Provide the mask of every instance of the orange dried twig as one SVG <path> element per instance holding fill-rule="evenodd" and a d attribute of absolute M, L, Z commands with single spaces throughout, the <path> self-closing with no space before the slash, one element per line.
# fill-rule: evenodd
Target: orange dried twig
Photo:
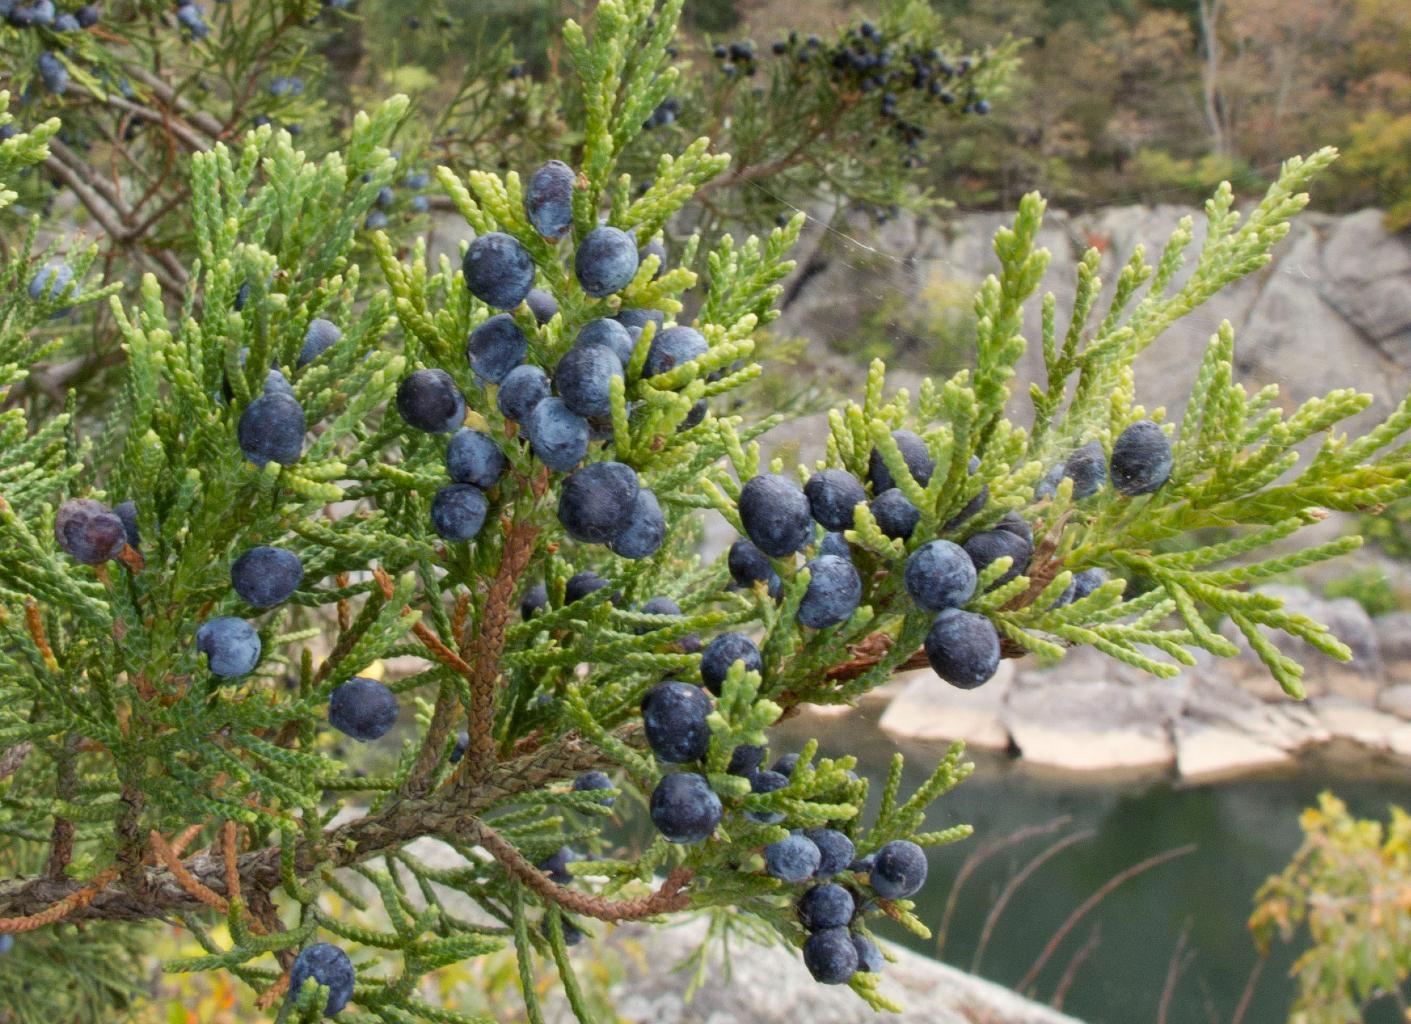
<path fill-rule="evenodd" d="M 25 601 L 25 617 L 27 627 L 48 668 L 55 672 L 59 671 L 59 666 L 48 639 L 38 604 L 31 597 Z"/>
<path fill-rule="evenodd" d="M 73 912 L 85 906 L 114 879 L 120 874 L 120 867 L 112 865 L 99 874 L 87 885 L 37 914 L 15 918 L 0 918 L 0 934 L 16 934 L 35 930 L 60 921 Z"/>
<path fill-rule="evenodd" d="M 166 866 L 178 883 L 187 893 L 200 902 L 222 913 L 227 913 L 229 908 L 227 900 L 197 880 L 181 862 L 157 831 L 153 829 L 149 834 L 149 842 L 158 859 Z"/>

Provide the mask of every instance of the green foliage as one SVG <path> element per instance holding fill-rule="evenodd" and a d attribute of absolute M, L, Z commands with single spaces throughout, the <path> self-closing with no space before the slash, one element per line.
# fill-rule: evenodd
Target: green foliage
<path fill-rule="evenodd" d="M 1331 580 L 1324 586 L 1324 595 L 1329 598 L 1349 597 L 1361 605 L 1368 614 L 1375 617 L 1396 611 L 1402 607 L 1402 598 L 1384 572 L 1375 567 L 1366 567 Z"/>
<path fill-rule="evenodd" d="M 1335 1024 L 1362 1019 L 1366 1004 L 1401 989 L 1411 972 L 1411 936 L 1408 932 L 1406 894 L 1411 881 L 1411 816 L 1392 806 L 1388 823 L 1355 818 L 1339 798 L 1324 792 L 1317 808 L 1306 809 L 1300 819 L 1305 841 L 1283 872 L 1270 878 L 1259 890 L 1249 925 L 1260 950 L 1267 950 L 1276 936 L 1287 943 L 1306 928 L 1311 945 L 1295 962 L 1292 971 L 1299 993 L 1289 1016 L 1290 1024 Z"/>
<path fill-rule="evenodd" d="M 566 939 L 596 921 L 724 909 L 782 942 L 803 943 L 792 891 L 762 872 L 761 849 L 796 827 L 837 827 L 865 854 L 901 837 L 929 847 L 965 838 L 968 826 L 921 834 L 926 808 L 971 772 L 958 745 L 914 793 L 901 794 L 898 757 L 870 822 L 854 757 L 819 758 L 811 741 L 783 789 L 759 793 L 725 770 L 736 745 L 760 743 L 789 708 L 853 702 L 915 656 L 931 625 L 901 583 L 907 551 L 936 536 L 960 541 L 1017 511 L 1040 541 L 1026 573 L 992 590 L 1010 560 L 990 564 L 967 608 L 995 624 L 1009 657 L 1085 644 L 1161 677 L 1175 674 L 1197 648 L 1234 654 L 1205 617 L 1230 615 L 1287 691 L 1298 694 L 1300 670 L 1262 631 L 1281 629 L 1345 659 L 1340 642 L 1248 584 L 1351 549 L 1355 538 L 1269 555 L 1266 550 L 1332 509 L 1372 510 L 1411 492 L 1411 399 L 1362 438 L 1333 432 L 1371 399 L 1339 390 L 1284 415 L 1271 388 L 1250 397 L 1233 378 L 1233 333 L 1227 324 L 1211 340 L 1174 439 L 1174 472 L 1155 494 L 1034 497 L 1047 468 L 1091 440 L 1107 449 L 1129 423 L 1165 415 L 1135 405 L 1132 361 L 1176 320 L 1267 261 L 1331 151 L 1288 162 L 1262 202 L 1242 218 L 1226 185 L 1207 204 L 1208 236 L 1183 284 L 1174 284 L 1193 230 L 1185 221 L 1152 266 L 1138 249 L 1100 313 L 1095 251 L 1081 261 L 1077 308 L 1061 336 L 1052 295 L 1043 297 L 1045 382 L 1032 384 L 1033 431 L 1008 420 L 1025 306 L 1039 289 L 1049 256 L 1036 246 L 1045 204 L 1031 194 L 993 244 L 1002 268 L 974 296 L 974 364 L 909 393 L 887 391 L 884 365 L 873 362 L 861 398 L 831 411 L 824 464 L 865 478 L 874 448 L 921 519 L 910 541 L 888 539 L 862 504 L 849 531 L 863 596 L 847 621 L 815 631 L 797 621 L 811 571 L 795 557 L 775 560 L 782 593 L 728 588 L 725 559 L 701 562 L 699 509 L 716 508 L 737 529 L 743 482 L 768 470 L 759 438 L 783 418 L 738 416 L 729 401 L 763 372 L 756 358 L 805 218 L 798 214 L 762 237 L 690 236 L 664 269 L 648 260 L 619 295 L 596 299 L 577 285 L 572 254 L 602 217 L 645 242 L 690 215 L 690 204 L 731 166 L 705 136 L 655 154 L 646 189 L 633 169 L 646 117 L 680 80 L 668 54 L 681 0 L 602 0 L 590 24 L 564 26 L 579 179 L 568 238 L 544 240 L 527 223 L 522 171 L 436 169 L 447 202 L 477 234 L 506 231 L 528 251 L 559 312 L 543 326 L 517 308 L 532 363 L 552 368 L 586 321 L 634 307 L 685 320 L 688 299 L 708 351 L 661 374 L 643 375 L 656 325 L 640 332 L 590 457 L 625 462 L 661 500 L 669 532 L 658 554 L 635 562 L 569 539 L 556 515 L 556 485 L 466 363 L 466 335 L 493 312 L 468 292 L 456 261 L 365 226 L 381 189 L 403 169 L 393 151 L 412 104 L 400 95 L 355 118 L 339 147 L 314 154 L 271 125 L 197 149 L 187 167 L 188 285 L 175 297 L 149 268 L 134 295 L 99 288 L 29 305 L 11 289 L 5 343 L 16 386 L 57 306 L 102 297 L 124 351 L 123 382 L 102 422 L 15 408 L 0 472 L 0 721 L 0 827 L 13 851 L 13 876 L 0 884 L 0 928 L 30 934 L 55 905 L 63 922 L 178 920 L 201 950 L 166 963 L 168 972 L 228 971 L 273 1004 L 297 950 L 316 940 L 337 942 L 360 968 L 350 1021 L 459 1023 L 481 1019 L 428 1002 L 423 978 L 450 964 L 514 951 L 528 1019 L 540 1019 L 536 978 L 551 963 L 575 1012 L 591 1015 Z M 731 669 L 710 717 L 711 744 L 702 768 L 723 808 L 712 838 L 684 846 L 655 835 L 634 858 L 620 858 L 602 830 L 611 810 L 571 781 L 588 768 L 609 771 L 623 809 L 640 806 L 668 771 L 643 746 L 640 699 L 664 677 L 697 682 L 700 659 L 689 639 L 730 628 L 757 636 L 763 670 Z M 445 483 L 445 438 L 408 430 L 393 397 L 407 372 L 436 367 L 465 393 L 469 422 L 502 443 L 509 470 L 489 492 L 490 522 L 471 544 L 441 541 L 430 523 L 431 496 Z M 360 775 L 320 735 L 329 695 L 344 681 L 397 659 L 403 667 L 389 685 L 416 722 L 380 742 L 386 762 Z M 76 565 L 53 539 L 56 506 L 77 496 L 136 503 L 140 542 L 114 565 Z M 297 462 L 256 467 L 240 456 L 236 426 L 275 365 L 286 376 L 311 428 Z M 272 542 L 301 557 L 305 581 L 286 604 L 265 612 L 242 605 L 229 587 L 229 563 L 248 547 Z M 201 622 L 225 614 L 255 621 L 263 652 L 254 672 L 234 680 L 212 676 L 192 640 Z M 564 887 L 533 866 L 566 845 L 597 855 Z M 938 468 L 925 484 L 913 477 L 891 431 L 919 432 Z M 301 367 L 303 333 L 315 316 L 340 324 L 341 340 Z M 1075 572 L 1099 566 L 1116 576 L 1079 602 L 1056 606 Z M 309 985 L 282 1004 L 281 1020 L 315 1020 L 326 994 Z M 884 916 L 924 933 L 907 900 L 875 900 L 856 925 Z M 408 850 L 422 836 L 445 841 L 462 861 L 433 867 Z M 546 583 L 548 607 L 524 620 L 510 612 L 534 580 Z M 567 580 L 590 568 L 610 585 L 569 603 Z M 6 259 L 6 280 L 29 281 L 40 260 L 27 249 Z M 851 987 L 871 1007 L 887 1008 L 872 976 L 855 975 Z M 19 136 L 15 159 L 43 160 L 41 139 Z M 651 597 L 674 598 L 681 617 L 640 612 Z M 1321 448 L 1300 468 L 1295 446 L 1322 435 Z M 480 909 L 474 921 L 448 909 L 453 893 Z M 1125 576 L 1143 576 L 1151 588 L 1128 599 Z M 82 283 L 93 252 L 68 257 Z"/>

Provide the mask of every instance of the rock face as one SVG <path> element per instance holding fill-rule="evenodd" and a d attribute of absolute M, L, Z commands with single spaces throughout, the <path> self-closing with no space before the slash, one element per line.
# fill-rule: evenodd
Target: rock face
<path fill-rule="evenodd" d="M 628 976 L 614 986 L 612 996 L 619 1019 L 657 1024 L 797 1024 L 808 1021 L 836 1024 L 875 1024 L 881 1018 L 846 987 L 819 985 L 810 978 L 796 950 L 748 945 L 737 939 L 731 941 L 728 984 L 719 959 L 712 961 L 710 979 L 687 1003 L 683 994 L 691 973 L 667 970 L 698 948 L 705 934 L 704 920 L 648 932 L 641 926 L 620 927 L 613 941 L 650 943 L 651 958 L 624 958 Z M 903 949 L 887 946 L 886 951 L 897 958 L 885 968 L 881 991 L 904 1005 L 904 1013 L 883 1018 L 896 1024 L 1077 1024 L 1076 1019 L 1029 1001 L 1004 988 Z M 568 1024 L 574 1019 L 563 1004 L 545 1006 L 546 1018 L 554 1024 Z"/>

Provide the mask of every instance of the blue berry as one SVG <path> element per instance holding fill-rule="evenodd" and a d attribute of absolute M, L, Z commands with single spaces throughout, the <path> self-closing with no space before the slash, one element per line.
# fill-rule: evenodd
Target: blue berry
<path fill-rule="evenodd" d="M 80 563 L 96 565 L 117 557 L 128 543 L 126 531 L 122 520 L 104 504 L 94 499 L 70 499 L 61 505 L 55 517 L 54 534 L 57 542 L 62 549 Z"/>
<path fill-rule="evenodd" d="M 696 401 L 688 412 L 686 418 L 676 427 L 676 432 L 680 433 L 698 426 L 704 419 L 708 409 L 708 402 L 703 398 Z"/>
<path fill-rule="evenodd" d="M 246 603 L 258 608 L 268 608 L 283 603 L 295 592 L 303 580 L 304 572 L 300 559 L 291 551 L 262 544 L 246 551 L 231 565 L 230 575 L 233 588 Z"/>
<path fill-rule="evenodd" d="M 483 490 L 488 490 L 497 484 L 507 469 L 508 462 L 501 448 L 489 434 L 463 427 L 453 435 L 448 445 L 445 462 L 448 474 L 455 483 L 470 484 Z"/>
<path fill-rule="evenodd" d="M 706 647 L 701 657 L 700 671 L 705 687 L 715 694 L 719 695 L 729 669 L 737 661 L 743 661 L 746 671 L 763 672 L 763 665 L 760 652 L 754 641 L 742 633 L 727 632 L 714 637 Z"/>
<path fill-rule="evenodd" d="M 973 563 L 978 574 L 999 558 L 1007 556 L 1012 559 L 1012 564 L 988 589 L 994 589 L 1016 578 L 1027 570 L 1033 552 L 1031 544 L 1018 534 L 1009 530 L 994 529 L 974 534 L 964 542 L 963 547 Z"/>
<path fill-rule="evenodd" d="M 568 534 L 575 539 L 587 543 L 609 543 L 623 531 L 632 512 L 639 492 L 639 485 L 635 471 L 624 463 L 606 461 L 591 463 L 570 473 L 562 483 L 558 505 L 558 517 Z"/>
<path fill-rule="evenodd" d="M 649 256 L 656 256 L 659 260 L 657 268 L 654 272 L 652 279 L 657 280 L 667 268 L 668 253 L 662 241 L 654 238 L 639 249 L 639 264 L 644 263 Z"/>
<path fill-rule="evenodd" d="M 550 381 L 544 371 L 532 363 L 523 363 L 509 372 L 500 383 L 496 401 L 500 413 L 512 421 L 523 423 L 529 419 L 535 407 L 551 393 Z"/>
<path fill-rule="evenodd" d="M 303 949 L 296 958 L 290 973 L 290 984 L 287 1000 L 294 1001 L 307 980 L 312 979 L 329 990 L 324 1010 L 326 1015 L 333 1015 L 345 1008 L 353 993 L 355 974 L 351 961 L 342 950 L 328 943 L 317 943 Z"/>
<path fill-rule="evenodd" d="M 272 79 L 267 89 L 271 95 L 278 97 L 303 95 L 304 84 L 301 78 L 294 76 L 280 76 Z"/>
<path fill-rule="evenodd" d="M 862 972 L 878 974 L 882 972 L 885 966 L 885 959 L 875 943 L 865 936 L 859 933 L 852 933 L 852 941 L 857 954 L 858 962 L 857 970 Z"/>
<path fill-rule="evenodd" d="M 428 212 L 430 205 L 428 198 L 423 195 L 416 195 L 410 199 L 409 206 L 412 211 L 418 213 L 424 213 Z"/>
<path fill-rule="evenodd" d="M 765 554 L 774 557 L 784 557 L 802 549 L 811 541 L 813 533 L 808 501 L 800 487 L 783 475 L 765 474 L 753 478 L 744 485 L 739 496 L 738 507 L 741 522 L 751 541 Z"/>
<path fill-rule="evenodd" d="M 639 610 L 644 614 L 658 615 L 681 616 L 682 612 L 679 604 L 671 598 L 659 595 L 644 602 Z"/>
<path fill-rule="evenodd" d="M 1169 477 L 1173 467 L 1173 454 L 1170 440 L 1157 424 L 1150 420 L 1142 420 L 1128 426 L 1114 442 L 1109 467 L 1109 474 L 1114 488 L 1121 494 L 1129 497 L 1152 493 L 1161 487 Z"/>
<path fill-rule="evenodd" d="M 910 538 L 920 520 L 920 512 L 899 489 L 890 488 L 872 500 L 869 507 L 874 519 L 882 533 L 890 538 L 906 540 Z"/>
<path fill-rule="evenodd" d="M 938 615 L 927 635 L 924 645 L 929 664 L 939 677 L 962 689 L 973 689 L 988 681 L 998 669 L 1000 650 L 998 634 L 992 622 L 986 616 L 957 609 L 947 609 Z"/>
<path fill-rule="evenodd" d="M 141 540 L 139 531 L 137 507 L 133 501 L 129 500 L 120 503 L 113 508 L 113 512 L 122 522 L 127 542 L 131 547 L 136 548 L 140 547 Z"/>
<path fill-rule="evenodd" d="M 528 348 L 528 342 L 522 330 L 510 314 L 498 314 L 477 325 L 468 336 L 466 354 L 471 367 L 480 378 L 498 384 L 516 367 L 524 362 Z"/>
<path fill-rule="evenodd" d="M 600 226 L 591 231 L 578 246 L 574 256 L 575 273 L 583 291 L 591 297 L 602 298 L 620 291 L 631 282 L 638 268 L 638 255 L 636 243 L 630 234 L 612 226 Z"/>
<path fill-rule="evenodd" d="M 73 270 L 65 264 L 54 262 L 43 266 L 28 283 L 28 296 L 35 301 L 39 301 L 46 296 L 50 301 L 59 300 L 73 281 Z M 56 316 L 68 311 L 67 309 L 57 311 Z"/>
<path fill-rule="evenodd" d="M 1036 491 L 1036 497 L 1050 497 L 1056 490 L 1057 484 L 1066 476 L 1073 480 L 1072 496 L 1074 500 L 1082 500 L 1098 492 L 1105 480 L 1107 472 L 1105 454 L 1099 441 L 1092 441 L 1075 450 L 1060 467 L 1056 467 L 1058 478 L 1050 483 L 1051 471 Z"/>
<path fill-rule="evenodd" d="M 707 719 L 712 709 L 710 700 L 701 688 L 680 682 L 668 680 L 655 685 L 644 695 L 641 705 L 645 734 L 648 744 L 660 761 L 676 764 L 703 759 L 708 751 L 711 734 Z"/>
<path fill-rule="evenodd" d="M 852 550 L 845 537 L 841 532 L 830 532 L 825 534 L 820 543 L 818 550 L 820 555 L 829 555 L 849 560 L 852 558 Z"/>
<path fill-rule="evenodd" d="M 537 613 L 546 610 L 548 606 L 548 595 L 546 585 L 541 582 L 533 585 L 524 593 L 520 603 L 520 612 L 522 619 L 528 620 Z"/>
<path fill-rule="evenodd" d="M 576 853 L 569 846 L 561 846 L 551 855 L 538 863 L 537 867 L 546 874 L 558 885 L 569 885 L 573 880 L 573 875 L 568 869 L 568 865 L 580 859 Z"/>
<path fill-rule="evenodd" d="M 826 628 L 846 621 L 858 607 L 862 594 L 861 578 L 851 561 L 833 556 L 825 555 L 814 559 L 807 564 L 810 580 L 798 608 L 797 619 L 804 626 L 816 629 Z"/>
<path fill-rule="evenodd" d="M 430 184 L 430 175 L 424 171 L 413 171 L 406 174 L 403 180 L 403 184 L 407 189 L 418 190 L 426 189 Z"/>
<path fill-rule="evenodd" d="M 580 775 L 573 781 L 572 790 L 578 792 L 587 792 L 612 790 L 616 788 L 611 779 L 604 773 L 600 771 L 591 771 Z M 604 805 L 610 807 L 615 803 L 615 796 L 605 796 L 599 801 Z"/>
<path fill-rule="evenodd" d="M 595 572 L 588 570 L 576 574 L 567 581 L 565 592 L 565 602 L 570 604 L 608 586 L 608 582 Z"/>
<path fill-rule="evenodd" d="M 1033 541 L 1032 527 L 1015 511 L 1010 510 L 995 524 L 994 529 L 1006 531 L 1012 533 L 1021 539 L 1026 545 L 1032 549 Z"/>
<path fill-rule="evenodd" d="M 863 486 L 853 475 L 842 469 L 826 469 L 812 475 L 805 485 L 804 489 L 813 518 L 827 530 L 838 531 L 852 528 L 855 506 L 868 500 Z"/>
<path fill-rule="evenodd" d="M 530 223 L 540 235 L 554 241 L 566 234 L 572 226 L 572 205 L 576 176 L 572 168 L 559 160 L 551 160 L 539 167 L 530 178 L 524 194 L 524 209 Z"/>
<path fill-rule="evenodd" d="M 907 467 L 917 484 L 924 487 L 928 484 L 935 467 L 933 459 L 924 441 L 912 431 L 898 430 L 891 433 Z M 880 452 L 874 448 L 869 456 L 869 480 L 872 484 L 874 495 L 879 495 L 895 486 L 895 482 Z"/>
<path fill-rule="evenodd" d="M 937 611 L 965 605 L 974 594 L 977 578 L 976 568 L 965 549 L 947 540 L 935 540 L 917 549 L 908 557 L 904 573 L 904 580 L 907 591 L 918 606 L 929 611 Z"/>
<path fill-rule="evenodd" d="M 333 690 L 329 702 L 328 718 L 331 725 L 354 740 L 368 742 L 379 739 L 392 728 L 398 718 L 398 708 L 395 696 L 389 688 L 380 682 L 362 677 L 354 677 Z"/>
<path fill-rule="evenodd" d="M 819 849 L 822 857 L 816 876 L 821 879 L 828 879 L 844 871 L 852 863 L 855 853 L 854 844 L 848 836 L 834 829 L 819 828 L 810 830 L 805 833 Z"/>
<path fill-rule="evenodd" d="M 757 772 L 767 752 L 767 748 L 762 745 L 754 745 L 742 744 L 735 747 L 732 751 L 731 758 L 726 770 L 730 774 L 745 777 L 750 776 Z"/>
<path fill-rule="evenodd" d="M 470 243 L 462 262 L 462 271 L 468 288 L 474 296 L 493 308 L 505 310 L 515 309 L 526 298 L 534 283 L 535 266 L 529 253 L 515 238 L 502 232 L 492 232 L 477 237 Z"/>
<path fill-rule="evenodd" d="M 261 468 L 271 461 L 287 466 L 299 461 L 306 427 L 305 413 L 297 400 L 290 394 L 271 389 L 253 400 L 242 413 L 237 426 L 237 439 L 242 452 L 249 461 Z"/>
<path fill-rule="evenodd" d="M 928 863 L 924 852 L 920 846 L 908 840 L 894 840 L 884 845 L 877 853 L 869 874 L 870 884 L 881 898 L 891 900 L 908 898 L 919 892 L 926 880 L 928 872 Z"/>
<path fill-rule="evenodd" d="M 77 9 L 74 13 L 75 18 L 81 28 L 88 28 L 98 24 L 100 17 L 100 10 L 97 4 L 85 4 Z"/>
<path fill-rule="evenodd" d="M 559 311 L 558 302 L 552 294 L 544 289 L 534 288 L 528 294 L 525 301 L 536 321 L 541 326 L 547 324 Z"/>
<path fill-rule="evenodd" d="M 960 525 L 982 509 L 987 503 L 989 495 L 989 487 L 986 483 L 977 494 L 956 514 L 943 525 L 943 530 L 947 532 L 956 530 Z M 981 460 L 976 456 L 971 456 L 968 465 L 968 473 L 972 476 L 976 473 L 981 464 Z"/>
<path fill-rule="evenodd" d="M 576 342 L 576 347 L 601 346 L 607 348 L 616 355 L 622 367 L 626 367 L 632 356 L 635 342 L 632 334 L 620 323 L 613 319 L 605 318 L 598 318 L 587 323 L 579 332 Z"/>
<path fill-rule="evenodd" d="M 769 560 L 751 541 L 743 537 L 737 539 L 730 548 L 727 559 L 727 565 L 733 580 L 742 587 L 752 587 L 757 582 L 765 582 L 770 596 L 777 599 L 782 591 L 782 582 Z"/>
<path fill-rule="evenodd" d="M 800 755 L 797 753 L 789 753 L 780 756 L 769 770 L 787 777 L 792 776 L 800 760 Z"/>
<path fill-rule="evenodd" d="M 650 815 L 655 827 L 670 842 L 684 844 L 696 843 L 709 838 L 723 816 L 723 805 L 703 775 L 686 772 L 678 772 L 663 777 L 654 790 L 650 799 Z"/>
<path fill-rule="evenodd" d="M 1073 578 L 1073 601 L 1081 600 L 1089 596 L 1102 585 L 1108 581 L 1108 575 L 1106 571 L 1100 568 L 1093 568 L 1077 573 Z"/>
<path fill-rule="evenodd" d="M 210 28 L 204 19 L 204 15 L 201 9 L 193 4 L 180 6 L 176 13 L 176 18 L 194 39 L 203 39 L 209 34 Z M 276 95 L 283 95 L 283 93 L 276 93 Z"/>
<path fill-rule="evenodd" d="M 381 210 L 374 209 L 368 214 L 364 221 L 364 228 L 367 230 L 380 230 L 387 227 L 390 222 L 386 213 Z"/>
<path fill-rule="evenodd" d="M 399 383 L 395 402 L 401 417 L 413 428 L 432 433 L 449 433 L 462 426 L 467 412 L 464 396 L 449 374 L 440 369 L 417 369 Z"/>
<path fill-rule="evenodd" d="M 455 743 L 449 756 L 449 762 L 453 764 L 459 763 L 463 758 L 469 746 L 469 733 L 465 730 L 461 730 L 457 735 Z"/>
<path fill-rule="evenodd" d="M 766 846 L 763 851 L 766 871 L 770 876 L 786 883 L 795 884 L 811 878 L 818 867 L 822 855 L 816 845 L 803 834 L 793 834 Z"/>
<path fill-rule="evenodd" d="M 386 209 L 394 205 L 395 201 L 395 191 L 389 186 L 382 186 L 378 191 L 375 201 L 378 206 Z"/>
<path fill-rule="evenodd" d="M 207 656 L 208 668 L 213 675 L 229 678 L 244 676 L 251 672 L 259 662 L 262 649 L 260 638 L 254 627 L 243 619 L 232 617 L 218 617 L 201 624 L 195 638 L 197 650 Z"/>
<path fill-rule="evenodd" d="M 653 322 L 656 326 L 655 334 L 659 336 L 662 332 L 665 316 L 663 310 L 629 307 L 622 309 L 611 318 L 629 332 L 630 337 L 635 341 L 640 335 L 648 322 Z"/>
<path fill-rule="evenodd" d="M 47 25 L 53 20 L 55 12 L 51 0 L 40 0 L 36 3 L 6 7 L 7 19 L 11 25 L 18 28 L 33 27 L 39 25 Z"/>
<path fill-rule="evenodd" d="M 78 31 L 81 27 L 78 22 L 77 18 L 72 14 L 65 13 L 60 15 L 55 19 L 54 26 L 55 32 L 64 33 Z"/>
<path fill-rule="evenodd" d="M 857 953 L 847 928 L 830 928 L 811 933 L 803 944 L 804 963 L 815 981 L 824 984 L 846 984 L 858 968 Z"/>
<path fill-rule="evenodd" d="M 569 472 L 586 456 L 589 442 L 589 426 L 586 420 L 568 408 L 560 397 L 548 397 L 537 403 L 529 417 L 527 429 L 534 454 L 550 469 L 559 472 Z"/>
<path fill-rule="evenodd" d="M 308 325 L 296 364 L 296 368 L 302 368 L 315 360 L 341 338 L 341 330 L 329 320 L 322 318 L 316 318 Z"/>
<path fill-rule="evenodd" d="M 651 490 L 643 488 L 639 490 L 625 524 L 616 537 L 611 540 L 610 547 L 615 554 L 628 559 L 639 559 L 649 557 L 660 549 L 666 535 L 666 524 L 657 497 Z"/>
<path fill-rule="evenodd" d="M 448 541 L 461 542 L 473 539 L 483 528 L 488 511 L 488 504 L 482 491 L 473 485 L 456 483 L 441 488 L 434 496 L 431 509 L 432 523 L 439 536 Z"/>
<path fill-rule="evenodd" d="M 623 365 L 612 349 L 602 345 L 576 345 L 563 355 L 554 370 L 554 385 L 567 406 L 573 411 L 585 417 L 608 417 L 611 413 L 611 383 L 614 377 L 624 377 Z"/>
<path fill-rule="evenodd" d="M 755 771 L 748 776 L 752 793 L 770 793 L 786 787 L 790 781 L 787 775 L 772 769 L 771 770 Z M 786 814 L 776 811 L 746 811 L 747 818 L 758 823 L 771 825 L 783 822 Z"/>
<path fill-rule="evenodd" d="M 684 363 L 694 360 L 707 353 L 709 347 L 703 335 L 694 328 L 687 326 L 675 326 L 659 331 L 652 339 L 643 367 L 642 376 L 648 378 L 665 373 Z"/>
<path fill-rule="evenodd" d="M 826 883 L 812 887 L 800 898 L 797 909 L 800 920 L 804 927 L 810 931 L 848 926 L 853 916 L 856 904 L 849 890 L 835 883 Z"/>

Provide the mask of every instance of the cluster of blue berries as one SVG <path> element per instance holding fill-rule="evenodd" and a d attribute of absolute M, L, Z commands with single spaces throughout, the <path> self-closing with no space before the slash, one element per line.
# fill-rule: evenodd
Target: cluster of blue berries
<path fill-rule="evenodd" d="M 69 12 L 59 12 L 52 0 L 36 0 L 26 3 L 18 3 L 13 0 L 0 0 L 0 14 L 12 27 L 38 29 L 57 34 L 73 33 L 97 25 L 101 12 L 97 4 L 85 4 Z M 63 95 L 67 90 L 70 78 L 68 68 L 58 54 L 51 50 L 46 50 L 37 58 L 36 69 L 46 90 L 55 95 Z"/>

